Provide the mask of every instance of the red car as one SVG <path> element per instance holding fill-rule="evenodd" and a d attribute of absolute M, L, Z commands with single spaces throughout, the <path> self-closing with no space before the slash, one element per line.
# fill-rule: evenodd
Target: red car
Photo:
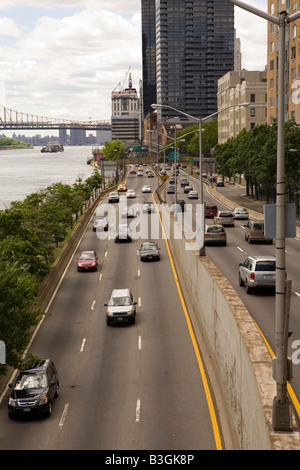
<path fill-rule="evenodd" d="M 192 187 L 188 185 L 184 187 L 184 193 L 186 193 L 186 194 L 190 192 L 192 189 L 193 191 L 193 187 Z"/>
<path fill-rule="evenodd" d="M 80 257 L 77 257 L 77 271 L 87 271 L 91 270 L 92 271 L 96 271 L 98 267 L 98 259 L 97 255 L 95 251 L 85 251 L 81 252 Z"/>
<path fill-rule="evenodd" d="M 205 209 L 205 217 L 209 218 L 213 218 L 217 215 L 218 211 L 218 209 L 216 205 L 206 204 Z"/>

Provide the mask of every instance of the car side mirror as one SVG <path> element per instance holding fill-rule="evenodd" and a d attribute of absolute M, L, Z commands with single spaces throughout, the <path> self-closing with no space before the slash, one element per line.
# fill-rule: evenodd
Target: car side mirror
<path fill-rule="evenodd" d="M 133 302 L 133 305 L 137 305 L 137 302 Z"/>
<path fill-rule="evenodd" d="M 105 302 L 104 306 L 108 306 L 107 302 L 106 304 Z"/>

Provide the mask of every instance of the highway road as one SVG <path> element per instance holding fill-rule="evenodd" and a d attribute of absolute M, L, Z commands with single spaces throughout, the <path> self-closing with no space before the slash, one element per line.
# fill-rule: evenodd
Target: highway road
<path fill-rule="evenodd" d="M 90 223 L 72 259 L 46 315 L 31 346 L 30 351 L 42 358 L 51 356 L 57 367 L 60 380 L 60 393 L 53 406 L 52 417 L 43 419 L 9 420 L 6 406 L 8 394 L 4 397 L 0 406 L 0 449 L 79 450 L 85 449 L 126 450 L 152 449 L 161 450 L 205 450 L 221 448 L 223 443 L 208 395 L 204 387 L 203 377 L 185 315 L 183 300 L 177 287 L 165 240 L 160 240 L 161 260 L 157 262 L 141 262 L 138 253 L 141 240 L 135 240 L 130 243 L 115 243 L 113 238 L 98 238 Z M 106 326 L 105 305 L 113 288 L 130 288 L 137 303 L 136 325 Z M 82 250 L 96 250 L 99 258 L 99 267 L 97 272 L 77 272 L 76 257 Z M 151 194 L 141 193 L 142 184 L 150 184 L 153 191 L 157 186 L 157 179 L 129 175 L 127 180 L 128 188 L 135 188 L 138 202 L 152 201 Z M 129 205 L 137 202 L 129 199 Z M 96 211 L 101 213 L 101 204 Z M 237 249 L 229 246 L 228 251 Z"/>
<path fill-rule="evenodd" d="M 248 243 L 245 238 L 243 225 L 247 222 L 236 219 L 234 227 L 225 228 L 227 235 L 227 246 L 206 246 L 206 254 L 229 281 L 240 297 L 265 338 L 271 350 L 275 355 L 275 295 L 271 292 L 257 292 L 250 295 L 245 293 L 245 288 L 239 286 L 238 277 L 238 271 L 239 263 L 243 262 L 248 255 L 275 255 L 275 239 L 272 245 L 263 243 Z M 286 256 L 287 278 L 292 281 L 292 290 L 290 310 L 290 325 L 289 330 L 292 334 L 289 343 L 289 355 L 292 359 L 293 365 L 293 378 L 290 384 L 296 396 L 296 404 L 299 414 L 300 388 L 300 294 L 300 278 L 299 274 L 300 252 L 300 239 L 286 239 Z M 183 177 L 187 177 L 195 189 L 199 189 L 199 180 L 181 170 L 178 179 L 178 189 L 179 197 L 183 197 L 186 202 L 195 204 L 200 201 L 188 200 L 179 184 Z M 216 204 L 220 210 L 229 208 L 214 198 L 209 191 L 209 186 L 204 184 L 204 202 Z M 231 190 L 226 187 L 218 187 L 218 191 L 230 199 Z M 173 195 L 167 195 L 167 202 L 170 203 L 175 199 Z M 213 223 L 213 219 L 206 219 L 207 224 Z"/>

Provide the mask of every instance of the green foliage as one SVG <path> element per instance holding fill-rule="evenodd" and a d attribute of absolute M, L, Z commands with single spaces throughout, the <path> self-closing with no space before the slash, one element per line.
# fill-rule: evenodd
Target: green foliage
<path fill-rule="evenodd" d="M 235 174 L 244 174 L 247 181 L 251 181 L 266 188 L 274 188 L 276 181 L 277 149 L 277 123 L 276 120 L 272 126 L 265 124 L 255 127 L 250 131 L 243 130 L 234 138 L 228 139 L 225 143 L 216 145 L 215 149 L 219 172 L 225 176 L 231 177 Z M 286 171 L 286 181 L 289 186 L 299 179 L 300 149 L 300 132 L 299 128 L 295 122 L 289 121 L 285 123 L 285 149 Z"/>
<path fill-rule="evenodd" d="M 10 147 L 17 148 L 32 148 L 34 147 L 30 144 L 23 142 L 18 141 L 10 138 L 5 137 L 1 137 L 3 138 L 0 138 L 0 148 L 3 147 L 12 148 Z"/>
<path fill-rule="evenodd" d="M 177 139 L 177 146 L 180 152 L 189 155 L 199 156 L 199 124 L 194 124 L 194 125 L 187 127 L 182 130 L 176 132 L 172 137 Z M 202 123 L 202 153 L 204 154 L 210 152 L 211 149 L 214 148 L 218 141 L 218 124 L 217 119 L 213 119 L 213 120 L 207 123 Z M 170 148 L 170 151 L 173 151 L 174 141 L 168 140 L 165 146 L 166 149 Z"/>
<path fill-rule="evenodd" d="M 115 161 L 120 160 L 126 157 L 127 153 L 126 147 L 123 143 L 122 141 L 117 139 L 118 140 L 108 141 L 106 142 L 102 150 L 103 155 L 105 159 Z"/>
<path fill-rule="evenodd" d="M 40 311 L 32 309 L 32 305 L 37 296 L 37 284 L 36 279 L 20 266 L 18 262 L 6 261 L 2 259 L 0 261 L 0 270 L 1 274 L 0 281 L 0 318 L 1 340 L 5 342 L 6 348 L 6 363 L 14 367 L 17 367 L 30 338 L 30 328 L 37 324 L 41 314 Z"/>
<path fill-rule="evenodd" d="M 72 186 L 61 183 L 56 183 L 39 192 L 31 194 L 25 198 L 23 202 L 17 201 L 13 202 L 10 208 L 0 211 L 0 339 L 5 342 L 7 364 L 17 368 L 30 338 L 30 331 L 43 314 L 34 308 L 37 302 L 38 289 L 45 277 L 48 273 L 55 258 L 55 251 L 59 243 L 64 242 L 69 231 L 73 227 L 74 221 L 89 203 L 89 200 L 95 189 L 101 188 L 102 179 L 96 169 L 93 174 L 85 182 L 79 178 Z M 1 367 L 0 374 L 5 372 L 5 368 Z"/>

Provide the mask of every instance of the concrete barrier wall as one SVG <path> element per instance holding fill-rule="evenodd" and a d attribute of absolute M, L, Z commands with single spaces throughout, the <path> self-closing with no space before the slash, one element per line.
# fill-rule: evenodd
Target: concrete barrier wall
<path fill-rule="evenodd" d="M 228 281 L 207 257 L 199 257 L 199 249 L 187 249 L 188 239 L 182 231 L 182 226 L 172 221 L 167 208 L 162 209 L 162 219 L 167 231 L 170 230 L 171 235 L 169 243 L 175 261 L 186 278 L 186 283 L 197 307 L 195 322 L 207 339 L 211 353 L 214 357 L 222 382 L 221 387 L 226 395 L 240 449 L 255 450 L 262 449 L 266 450 L 275 449 L 299 448 L 298 439 L 298 434 L 277 434 L 272 431 L 272 409 L 273 399 L 276 394 L 276 387 L 272 375 L 272 369 L 271 358 L 263 339 L 243 303 Z M 175 227 L 175 239 L 174 232 L 172 227 Z"/>

